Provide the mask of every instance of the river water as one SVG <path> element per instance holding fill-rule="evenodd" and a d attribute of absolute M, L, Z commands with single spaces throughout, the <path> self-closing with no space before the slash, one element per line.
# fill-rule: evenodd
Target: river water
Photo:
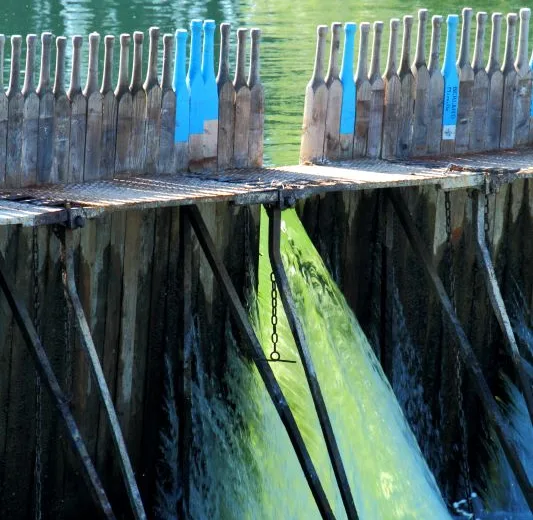
<path fill-rule="evenodd" d="M 416 16 L 417 8 L 424 7 L 430 9 L 430 15 L 439 14 L 459 13 L 465 4 L 457 0 L 449 0 L 444 7 L 436 0 L 429 0 L 422 5 L 412 0 L 389 0 L 385 2 L 370 0 L 184 0 L 171 2 L 159 0 L 3 0 L 0 12 L 0 32 L 6 35 L 36 33 L 49 30 L 58 35 L 72 36 L 76 34 L 87 35 L 92 31 L 119 36 L 121 32 L 146 31 L 151 26 L 160 26 L 162 33 L 173 32 L 178 28 L 187 28 L 191 18 L 213 18 L 218 23 L 228 20 L 233 26 L 260 27 L 263 32 L 262 59 L 262 75 L 266 96 L 266 138 L 265 157 L 267 164 L 294 164 L 298 159 L 298 155 L 305 86 L 311 74 L 315 48 L 316 25 L 340 21 L 371 22 L 382 19 L 385 23 L 382 65 L 384 69 L 388 38 L 388 19 L 409 14 Z M 528 3 L 508 0 L 471 0 L 467 5 L 475 10 L 514 12 Z M 486 58 L 488 54 L 489 30 L 486 39 Z M 473 22 L 472 39 L 475 27 Z"/>

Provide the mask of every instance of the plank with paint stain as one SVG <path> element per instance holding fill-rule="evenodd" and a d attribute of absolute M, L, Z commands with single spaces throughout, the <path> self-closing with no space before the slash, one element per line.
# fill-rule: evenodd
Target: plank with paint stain
<path fill-rule="evenodd" d="M 369 92 L 370 88 L 367 77 L 365 82 L 354 79 L 353 69 L 356 23 L 348 22 L 344 27 L 345 35 L 340 80 L 342 84 L 342 100 L 340 118 L 339 141 L 339 158 L 344 159 L 352 158 L 356 144 L 357 128 L 356 113 L 362 126 L 359 130 L 364 136 L 357 142 L 358 146 L 363 137 L 366 146 L 366 135 L 367 129 L 364 128 L 364 120 L 368 118 Z M 363 56 L 359 55 L 360 63 L 358 67 L 361 77 L 366 75 L 366 64 L 367 58 L 363 49 Z M 368 39 L 368 27 L 361 25 L 361 40 Z"/>
<path fill-rule="evenodd" d="M 202 169 L 203 165 L 203 150 L 204 116 L 203 104 L 205 99 L 204 92 L 204 81 L 201 72 L 201 55 L 202 21 L 197 19 L 191 21 L 191 41 L 189 67 L 187 75 L 187 83 L 190 94 L 189 123 L 189 169 L 193 171 Z"/>
<path fill-rule="evenodd" d="M 372 158 L 377 158 L 381 156 L 382 140 L 383 116 L 384 98 L 384 81 L 381 75 L 380 67 L 381 42 L 383 30 L 383 22 L 374 22 L 373 29 L 373 46 L 369 78 L 370 88 L 370 114 L 367 147 L 367 155 Z"/>
<path fill-rule="evenodd" d="M 177 30 L 175 35 L 176 41 L 176 53 L 173 85 L 176 97 L 175 118 L 174 144 L 176 167 L 179 171 L 187 168 L 189 163 L 189 146 L 190 124 L 190 90 L 189 85 L 186 79 L 186 51 L 187 31 L 183 30 Z"/>
<path fill-rule="evenodd" d="M 444 100 L 444 79 L 439 65 L 441 26 L 443 20 L 441 16 L 432 16 L 432 38 L 430 52 L 430 61 L 428 66 L 429 80 L 429 92 L 428 101 L 430 122 L 428 127 L 427 150 L 427 154 L 439 154 L 442 135 L 443 104 Z"/>
<path fill-rule="evenodd" d="M 215 169 L 217 165 L 218 125 L 218 93 L 214 67 L 214 33 L 216 26 L 214 20 L 205 20 L 203 24 L 204 32 L 201 73 L 204 84 L 204 111 L 203 134 L 203 167 L 206 169 Z"/>

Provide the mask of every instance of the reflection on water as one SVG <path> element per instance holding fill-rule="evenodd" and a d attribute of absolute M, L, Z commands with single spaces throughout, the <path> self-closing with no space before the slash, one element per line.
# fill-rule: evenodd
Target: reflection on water
<path fill-rule="evenodd" d="M 334 21 L 372 21 L 380 19 L 386 22 L 392 17 L 416 13 L 421 4 L 412 0 L 390 0 L 385 2 L 370 0 L 183 0 L 172 2 L 164 0 L 3 0 L 0 12 L 0 33 L 15 34 L 39 33 L 50 29 L 54 34 L 70 36 L 77 34 L 88 35 L 90 31 L 118 35 L 123 32 L 131 33 L 136 30 L 146 31 L 149 26 L 158 25 L 163 33 L 187 26 L 192 18 L 212 18 L 218 22 L 229 21 L 234 25 L 257 26 L 263 29 L 262 74 L 267 98 L 266 111 L 266 161 L 272 165 L 297 162 L 305 86 L 311 74 L 315 42 L 315 28 L 318 23 L 330 24 Z M 430 15 L 439 14 L 458 13 L 466 3 L 475 10 L 499 11 L 503 12 L 516 11 L 528 2 L 511 0 L 475 0 L 468 2 L 461 0 L 452 0 L 443 5 L 435 0 L 430 0 L 422 6 L 430 9 Z M 387 22 L 383 38 L 388 39 Z M 385 43 L 382 47 L 384 55 L 388 47 Z M 9 58 L 9 48 L 5 52 Z"/>

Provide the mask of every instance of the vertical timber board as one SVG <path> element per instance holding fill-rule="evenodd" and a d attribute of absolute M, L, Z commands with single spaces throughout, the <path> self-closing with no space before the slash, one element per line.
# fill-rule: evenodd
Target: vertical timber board
<path fill-rule="evenodd" d="M 352 157 L 365 157 L 367 153 L 368 134 L 370 122 L 371 102 L 371 87 L 368 74 L 368 43 L 370 28 L 370 24 L 366 22 L 360 23 L 360 40 L 357 69 L 355 76 L 355 89 L 356 99 L 355 122 L 353 138 L 353 150 Z M 343 136 L 341 136 L 341 158 L 349 158 L 348 153 L 343 150 L 345 149 Z M 348 36 L 346 36 L 346 41 L 348 40 Z M 346 57 L 346 50 L 344 54 Z"/>
<path fill-rule="evenodd" d="M 400 66 L 398 70 L 398 76 L 400 83 L 399 117 L 397 146 L 396 153 L 397 157 L 410 157 L 412 148 L 413 124 L 414 115 L 415 89 L 414 77 L 411 68 L 410 47 L 411 49 L 411 37 L 413 22 L 413 16 L 406 15 L 403 19 L 403 39 Z"/>
<path fill-rule="evenodd" d="M 444 79 L 439 65 L 441 26 L 443 20 L 441 16 L 432 16 L 432 37 L 430 53 L 430 60 L 428 68 L 429 76 L 429 85 L 428 89 L 429 93 L 428 99 L 429 113 L 429 119 L 427 143 L 427 154 L 436 154 L 440 153 L 440 149 L 442 130 L 442 122 L 444 94 Z"/>
<path fill-rule="evenodd" d="M 117 106 L 116 140 L 115 163 L 115 175 L 123 175 L 128 171 L 129 163 L 128 151 L 130 136 L 132 131 L 133 117 L 133 107 L 132 96 L 129 90 L 129 58 L 130 34 L 121 34 L 120 39 L 120 54 L 119 73 L 115 95 Z"/>
<path fill-rule="evenodd" d="M 255 28 L 250 30 L 251 40 L 251 57 L 249 74 L 248 79 L 248 86 L 250 90 L 251 101 L 250 106 L 250 128 L 248 149 L 249 163 L 250 168 L 261 167 L 263 163 L 264 131 L 264 104 L 265 100 L 264 89 L 260 77 L 260 52 L 259 48 L 260 44 L 261 33 L 260 29 Z"/>
<path fill-rule="evenodd" d="M 476 16 L 477 23 L 473 65 L 472 66 L 474 74 L 473 101 L 473 111 L 472 128 L 470 140 L 470 149 L 473 151 L 482 151 L 486 149 L 487 133 L 487 124 L 489 100 L 489 93 L 490 81 L 486 70 L 483 65 L 483 54 L 487 13 L 483 12 L 478 12 Z"/>
<path fill-rule="evenodd" d="M 531 109 L 532 95 L 532 81 L 533 75 L 528 62 L 528 41 L 529 23 L 532 11 L 528 8 L 522 8 L 519 14 L 520 18 L 519 41 L 515 66 L 517 74 L 517 86 L 515 110 L 515 131 L 514 146 L 518 147 L 526 145 L 529 139 L 529 121 Z"/>
<path fill-rule="evenodd" d="M 203 145 L 203 168 L 212 170 L 217 168 L 218 122 L 219 118 L 218 109 L 218 93 L 217 84 L 214 67 L 214 34 L 216 25 L 214 20 L 205 20 L 203 23 L 204 36 L 203 40 L 202 63 L 201 71 L 204 84 L 204 112 Z M 252 59 L 249 64 L 252 66 Z"/>
<path fill-rule="evenodd" d="M 384 94 L 383 129 L 382 151 L 381 156 L 385 159 L 389 159 L 395 157 L 397 150 L 400 111 L 401 89 L 401 84 L 397 72 L 397 50 L 398 30 L 400 22 L 399 19 L 391 19 L 390 24 L 390 35 L 387 65 L 383 78 L 385 87 Z"/>
<path fill-rule="evenodd" d="M 420 9 L 418 12 L 418 29 L 415 58 L 411 69 L 413 76 L 414 106 L 413 126 L 412 155 L 417 156 L 426 155 L 428 150 L 429 128 L 431 123 L 429 97 L 430 75 L 426 61 L 425 48 L 427 19 L 428 15 L 427 9 Z"/>
<path fill-rule="evenodd" d="M 328 71 L 325 80 L 328 93 L 325 126 L 324 157 L 329 160 L 338 160 L 340 153 L 340 141 L 341 107 L 343 99 L 343 85 L 339 77 L 339 63 L 340 35 L 342 24 L 338 22 L 333 22 L 331 26 L 331 41 Z M 347 79 L 353 82 L 353 76 Z"/>
<path fill-rule="evenodd" d="M 146 93 L 142 86 L 142 58 L 144 33 L 137 31 L 133 34 L 134 40 L 133 63 L 131 84 L 130 89 L 132 100 L 132 118 L 131 131 L 129 136 L 127 156 L 128 172 L 126 172 L 130 175 L 142 174 L 144 168 L 146 151 L 145 146 L 145 138 L 147 99 Z"/>
<path fill-rule="evenodd" d="M 46 32 L 41 35 L 41 62 L 40 77 L 37 92 L 39 99 L 38 135 L 37 154 L 37 181 L 41 184 L 51 182 L 52 175 L 54 144 L 54 127 L 55 99 L 50 81 L 51 46 L 53 38 L 51 33 Z"/>
<path fill-rule="evenodd" d="M 204 82 L 201 70 L 202 20 L 195 19 L 190 22 L 191 34 L 190 57 L 187 78 L 187 84 L 190 95 L 189 112 L 189 170 L 198 171 L 203 169 L 203 151 L 204 129 L 204 109 L 205 95 Z"/>
<path fill-rule="evenodd" d="M 188 34 L 186 30 L 178 29 L 175 34 L 176 48 L 173 87 L 175 95 L 175 107 L 174 109 L 175 117 L 173 134 L 175 166 L 176 170 L 186 170 L 189 164 L 189 146 L 190 124 L 190 89 L 186 77 L 186 44 Z"/>
<path fill-rule="evenodd" d="M 247 30 L 243 28 L 239 28 L 237 32 L 237 58 L 234 82 L 235 94 L 235 128 L 233 152 L 234 154 L 234 166 L 237 168 L 246 168 L 248 165 L 248 148 L 250 125 L 251 95 L 245 76 L 246 48 Z"/>
<path fill-rule="evenodd" d="M 381 156 L 384 101 L 384 82 L 380 72 L 380 66 L 381 44 L 383 29 L 383 22 L 374 22 L 373 27 L 373 46 L 369 78 L 370 86 L 370 115 L 368 132 L 367 151 L 367 155 L 372 158 L 377 158 Z"/>
<path fill-rule="evenodd" d="M 325 45 L 326 42 L 327 26 L 321 25 L 317 27 L 317 43 L 314 68 L 313 74 L 306 88 L 302 129 L 302 135 L 300 151 L 300 163 L 313 162 L 320 162 L 323 158 L 323 147 L 325 131 L 325 124 L 328 93 L 323 74 Z"/>
<path fill-rule="evenodd" d="M 486 69 L 489 80 L 489 92 L 487 122 L 486 148 L 489 150 L 497 150 L 500 146 L 500 133 L 502 118 L 503 89 L 504 85 L 503 76 L 500 65 L 500 46 L 502 17 L 502 13 L 493 13 L 492 18 L 492 28 L 489 58 Z"/>
<path fill-rule="evenodd" d="M 114 36 L 106 35 L 104 39 L 105 48 L 104 61 L 104 67 L 101 91 L 102 99 L 102 123 L 100 140 L 101 156 L 100 154 L 99 179 L 109 179 L 113 178 L 115 170 L 115 154 L 117 127 L 117 101 L 112 86 L 112 80 L 114 56 Z"/>
<path fill-rule="evenodd" d="M 515 116 L 516 94 L 518 77 L 514 65 L 514 51 L 516 32 L 517 16 L 514 12 L 507 15 L 507 30 L 504 62 L 502 66 L 503 80 L 503 90 L 502 113 L 500 136 L 500 148 L 505 149 L 512 148 L 514 143 L 515 127 Z"/>
<path fill-rule="evenodd" d="M 464 8 L 462 14 L 462 29 L 459 56 L 457 65 L 459 70 L 459 98 L 457 118 L 457 126 L 455 148 L 456 153 L 464 153 L 470 149 L 470 139 L 472 130 L 473 104 L 474 73 L 470 61 L 470 41 L 472 10 L 471 8 Z"/>
<path fill-rule="evenodd" d="M 161 126 L 162 90 L 158 81 L 157 63 L 159 36 L 159 28 L 151 27 L 149 31 L 149 60 L 147 76 L 143 87 L 146 94 L 146 129 L 145 142 L 146 150 L 145 165 L 143 169 L 143 173 L 152 174 L 156 173 L 160 151 Z"/>
<path fill-rule="evenodd" d="M 66 183 L 68 179 L 69 155 L 70 131 L 71 107 L 65 89 L 64 77 L 65 73 L 65 65 L 66 37 L 58 37 L 56 40 L 56 63 L 54 87 L 53 91 L 55 102 L 54 114 L 55 124 L 53 139 L 53 158 L 51 174 L 48 181 L 52 183 Z"/>
<path fill-rule="evenodd" d="M 7 136 L 8 114 L 8 100 L 5 94 L 3 79 L 4 69 L 4 56 L 5 36 L 0 33 L 0 187 L 5 185 L 6 175 L 6 154 Z"/>
<path fill-rule="evenodd" d="M 20 87 L 20 67 L 21 47 L 22 37 L 14 34 L 11 38 L 11 65 L 9 85 L 8 89 L 6 93 L 8 100 L 8 112 L 6 160 L 6 187 L 18 187 L 21 185 L 22 159 L 22 147 L 24 100 Z"/>
<path fill-rule="evenodd" d="M 161 130 L 159 146 L 159 155 L 157 167 L 157 173 L 161 174 L 168 173 L 166 174 L 175 173 L 176 169 L 174 150 L 174 135 L 176 112 L 176 96 L 172 88 L 172 77 L 171 72 L 174 35 L 169 34 L 165 34 L 163 38 L 163 65 L 161 91 Z"/>
<path fill-rule="evenodd" d="M 217 77 L 217 84 L 219 104 L 218 139 L 217 149 L 218 165 L 218 169 L 223 169 L 230 168 L 234 165 L 233 156 L 233 148 L 235 125 L 235 89 L 230 78 L 229 67 L 229 52 L 230 24 L 226 23 L 221 23 L 220 28 L 221 37 L 220 50 L 219 69 Z"/>
<path fill-rule="evenodd" d="M 68 177 L 68 182 L 78 183 L 83 181 L 85 153 L 85 144 L 87 120 L 87 100 L 83 94 L 81 88 L 81 82 L 80 78 L 82 36 L 72 36 L 72 64 L 70 85 L 67 93 L 71 106 L 70 139 Z"/>
<path fill-rule="evenodd" d="M 103 97 L 98 87 L 98 52 L 100 37 L 99 33 L 91 33 L 89 36 L 89 59 L 86 85 L 83 94 L 87 102 L 86 142 L 85 146 L 84 167 L 84 175 L 83 180 L 88 181 L 101 179 L 100 168 L 102 152 L 101 140 L 103 125 Z"/>

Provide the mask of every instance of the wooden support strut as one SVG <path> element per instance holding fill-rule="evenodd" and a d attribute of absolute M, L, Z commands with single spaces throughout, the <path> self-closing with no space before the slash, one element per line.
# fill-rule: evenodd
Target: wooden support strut
<path fill-rule="evenodd" d="M 491 257 L 486 243 L 485 228 L 484 199 L 484 195 L 481 190 L 477 190 L 474 194 L 474 220 L 476 240 L 476 254 L 485 282 L 491 304 L 506 340 L 508 351 L 518 376 L 521 389 L 524 396 L 530 419 L 533 425 L 533 396 L 530 382 L 527 371 L 519 351 L 518 347 L 499 287 Z"/>
<path fill-rule="evenodd" d="M 424 243 L 423 239 L 414 222 L 405 202 L 399 193 L 394 190 L 387 189 L 386 192 L 392 204 L 413 249 L 420 258 L 427 275 L 433 286 L 442 305 L 445 314 L 455 335 L 463 363 L 471 378 L 476 392 L 500 442 L 504 452 L 530 510 L 533 511 L 533 487 L 516 449 L 511 442 L 512 436 L 509 430 L 509 426 L 498 407 L 497 403 L 492 394 L 470 343 L 454 310 L 451 302 Z"/>
<path fill-rule="evenodd" d="M 330 459 L 348 518 L 352 520 L 357 520 L 358 516 L 341 456 L 314 366 L 302 326 L 298 318 L 294 301 L 292 297 L 288 279 L 283 264 L 280 252 L 281 215 L 281 207 L 269 207 L 269 257 L 288 322 L 298 350 L 309 386 Z"/>
<path fill-rule="evenodd" d="M 210 266 L 221 288 L 230 311 L 240 332 L 248 347 L 252 358 L 264 383 L 281 420 L 285 427 L 322 518 L 331 520 L 335 518 L 327 497 L 293 414 L 268 362 L 261 345 L 250 323 L 246 312 L 240 300 L 226 268 L 220 258 L 210 234 L 197 206 L 193 205 L 184 209 L 183 217 L 189 220 Z"/>
<path fill-rule="evenodd" d="M 57 408 L 67 430 L 69 439 L 83 469 L 82 473 L 92 495 L 94 501 L 104 517 L 110 520 L 114 520 L 115 516 L 96 470 L 91 459 L 69 406 L 69 400 L 60 388 L 57 378 L 54 373 L 49 359 L 42 345 L 27 308 L 15 293 L 12 278 L 7 273 L 4 257 L 0 253 L 0 287 L 5 295 L 14 317 L 20 329 L 25 342 L 34 360 L 40 379 L 49 393 L 52 401 Z"/>
<path fill-rule="evenodd" d="M 146 516 L 132 467 L 109 389 L 106 382 L 105 378 L 92 337 L 90 329 L 77 291 L 74 262 L 74 238 L 72 229 L 66 228 L 62 237 L 65 254 L 66 274 L 64 281 L 69 299 L 69 302 L 73 309 L 77 327 L 79 331 L 82 345 L 86 355 L 102 401 L 110 423 L 113 442 L 119 455 L 119 462 L 135 520 L 146 520 Z"/>

